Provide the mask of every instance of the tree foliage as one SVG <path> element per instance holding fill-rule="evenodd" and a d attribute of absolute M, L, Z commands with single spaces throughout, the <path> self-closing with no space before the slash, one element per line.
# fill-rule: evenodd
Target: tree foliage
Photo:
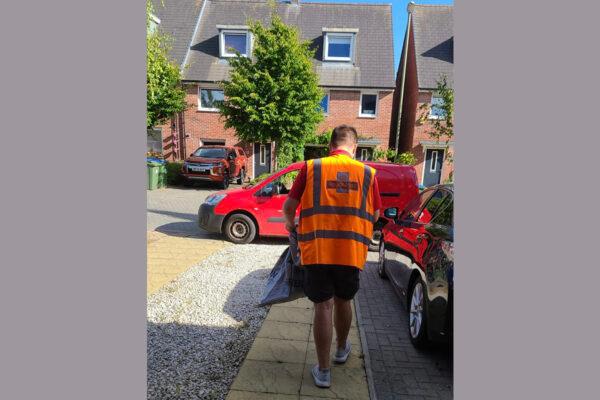
<path fill-rule="evenodd" d="M 147 82 L 146 86 L 147 94 L 147 127 L 149 128 L 162 124 L 168 120 L 172 115 L 185 110 L 186 106 L 185 93 L 181 85 L 181 78 L 179 66 L 172 62 L 168 56 L 171 40 L 169 36 L 156 30 L 151 30 L 153 7 L 151 1 L 147 0 L 146 5 L 147 45 Z"/>
<path fill-rule="evenodd" d="M 428 135 L 432 138 L 439 141 L 444 140 L 448 142 L 453 139 L 454 132 L 453 131 L 454 94 L 454 90 L 448 86 L 446 76 L 442 76 L 437 82 L 435 93 L 442 99 L 442 103 L 436 106 L 442 110 L 444 117 L 431 120 L 429 129 L 427 131 Z M 423 111 L 420 119 L 425 120 L 430 111 L 431 105 L 425 104 L 421 107 Z"/>
<path fill-rule="evenodd" d="M 238 137 L 246 142 L 275 142 L 278 167 L 303 159 L 304 144 L 323 117 L 322 111 L 319 106 L 324 93 L 318 86 L 318 77 L 313 70 L 311 58 L 314 54 L 309 41 L 301 41 L 298 30 L 283 23 L 280 17 L 273 13 L 270 26 L 265 26 L 258 22 L 250 22 L 250 28 L 254 41 L 252 57 L 245 57 L 238 54 L 230 60 L 231 70 L 229 81 L 223 81 L 225 100 L 217 105 L 225 121 L 225 128 L 234 128 Z"/>

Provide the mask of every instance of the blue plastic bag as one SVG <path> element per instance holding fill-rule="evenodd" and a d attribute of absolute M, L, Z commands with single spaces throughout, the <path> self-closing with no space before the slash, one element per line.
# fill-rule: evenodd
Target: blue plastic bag
<path fill-rule="evenodd" d="M 304 270 L 300 265 L 299 249 L 297 243 L 297 235 L 294 231 L 289 237 L 290 241 L 290 245 L 281 255 L 270 273 L 260 301 L 259 306 L 263 306 L 292 301 L 305 296 L 303 288 L 304 278 Z"/>

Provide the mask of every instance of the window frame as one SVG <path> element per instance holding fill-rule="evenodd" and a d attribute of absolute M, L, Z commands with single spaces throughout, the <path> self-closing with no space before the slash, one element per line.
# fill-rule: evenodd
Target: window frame
<path fill-rule="evenodd" d="M 259 147 L 259 165 L 264 166 L 262 165 L 266 165 L 266 145 L 262 144 L 260 144 Z"/>
<path fill-rule="evenodd" d="M 216 88 L 202 87 L 198 86 L 198 94 L 197 92 L 198 100 L 198 110 L 200 111 L 213 112 L 219 112 L 219 108 L 214 108 L 204 107 L 202 104 L 202 99 L 201 92 L 202 90 L 206 90 L 219 91 L 224 92 L 224 90 L 222 89 Z"/>
<path fill-rule="evenodd" d="M 431 120 L 445 120 L 445 116 L 433 115 L 434 101 L 434 99 L 439 99 L 443 100 L 442 97 L 439 96 L 435 94 L 432 94 L 430 105 L 430 107 L 428 115 L 428 119 Z"/>
<path fill-rule="evenodd" d="M 379 92 L 365 91 L 361 91 L 359 103 L 359 117 L 362 118 L 376 118 L 378 114 Z M 375 113 L 373 114 L 365 114 L 362 112 L 363 98 L 364 95 L 373 95 L 376 97 L 375 106 Z"/>
<path fill-rule="evenodd" d="M 219 56 L 222 58 L 231 58 L 236 56 L 236 54 L 228 52 L 225 46 L 225 35 L 228 34 L 238 35 L 243 34 L 246 36 L 246 54 L 239 53 L 244 57 L 250 57 L 252 52 L 252 42 L 253 44 L 252 36 L 250 31 L 246 29 L 219 29 Z"/>
<path fill-rule="evenodd" d="M 437 165 L 439 150 L 437 149 L 433 149 L 432 151 L 432 155 L 430 161 L 429 172 L 433 173 L 437 172 Z M 435 153 L 435 157 L 434 159 L 434 155 Z M 435 163 L 434 161 L 435 159 Z"/>
<path fill-rule="evenodd" d="M 323 59 L 325 61 L 331 61 L 352 62 L 354 59 L 354 53 L 356 37 L 356 33 L 344 32 L 339 32 L 331 31 L 324 33 Z M 342 57 L 330 56 L 328 55 L 329 47 L 329 40 L 330 36 L 346 37 L 350 38 L 350 52 L 349 57 Z"/>
<path fill-rule="evenodd" d="M 324 98 L 327 97 L 327 111 L 323 111 L 323 113 L 326 117 L 327 116 L 329 115 L 330 103 L 331 98 L 330 93 L 330 91 L 326 90 L 325 93 Z M 321 110 L 323 110 L 322 108 L 321 106 Z"/>

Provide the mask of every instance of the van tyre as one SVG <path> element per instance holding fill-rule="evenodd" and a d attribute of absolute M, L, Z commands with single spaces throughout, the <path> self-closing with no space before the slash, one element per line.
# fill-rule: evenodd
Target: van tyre
<path fill-rule="evenodd" d="M 239 176 L 237 180 L 238 185 L 239 184 L 243 184 L 243 183 L 245 179 L 245 170 L 241 168 Z"/>
<path fill-rule="evenodd" d="M 249 216 L 239 213 L 230 216 L 225 223 L 224 232 L 227 238 L 232 242 L 238 244 L 244 244 L 252 242 L 255 238 L 257 229 L 253 220 Z"/>
<path fill-rule="evenodd" d="M 427 331 L 427 318 L 425 306 L 425 286 L 421 278 L 419 276 L 414 282 L 410 290 L 410 295 L 408 299 L 409 308 L 408 329 L 409 336 L 411 341 L 415 347 L 424 347 L 428 344 Z"/>

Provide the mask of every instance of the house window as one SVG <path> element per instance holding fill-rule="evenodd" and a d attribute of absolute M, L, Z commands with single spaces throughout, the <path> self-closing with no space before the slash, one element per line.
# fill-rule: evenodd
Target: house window
<path fill-rule="evenodd" d="M 326 33 L 324 39 L 324 60 L 329 61 L 351 61 L 353 57 L 354 38 L 354 34 L 342 33 Z"/>
<path fill-rule="evenodd" d="M 149 33 L 154 33 L 156 30 L 161 21 L 160 20 L 156 15 L 152 14 L 150 14 L 148 30 Z"/>
<path fill-rule="evenodd" d="M 223 90 L 215 89 L 211 89 L 199 88 L 199 110 L 208 111 L 218 111 L 217 104 L 224 100 L 224 94 Z"/>
<path fill-rule="evenodd" d="M 327 115 L 329 112 L 329 93 L 327 93 L 323 98 L 321 101 L 320 106 L 323 112 L 323 113 Z"/>
<path fill-rule="evenodd" d="M 429 117 L 429 119 L 444 119 L 445 117 L 445 112 L 443 108 L 443 104 L 444 104 L 443 98 L 437 96 L 433 96 L 431 102 L 431 107 Z"/>
<path fill-rule="evenodd" d="M 373 118 L 376 116 L 377 106 L 377 100 L 378 94 L 373 94 L 363 93 L 361 94 L 360 109 L 359 116 L 364 117 L 369 117 Z"/>
<path fill-rule="evenodd" d="M 259 150 L 259 161 L 260 165 L 266 165 L 266 149 L 265 145 L 261 144 Z"/>
<path fill-rule="evenodd" d="M 234 57 L 238 51 L 243 56 L 249 56 L 251 44 L 250 35 L 247 30 L 220 30 L 220 57 Z"/>

